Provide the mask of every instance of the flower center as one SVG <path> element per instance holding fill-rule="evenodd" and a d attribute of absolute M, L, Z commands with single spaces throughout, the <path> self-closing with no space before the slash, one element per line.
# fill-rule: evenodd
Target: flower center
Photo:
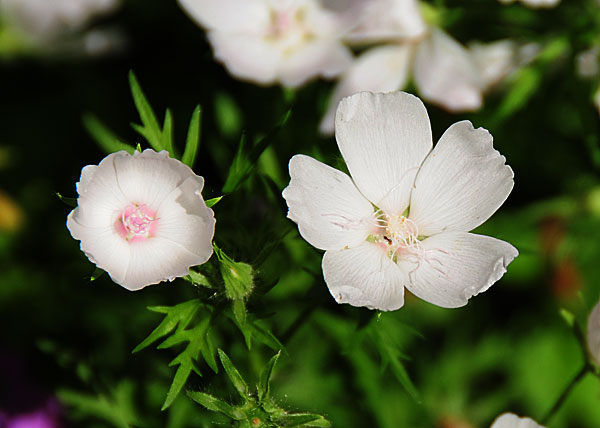
<path fill-rule="evenodd" d="M 145 204 L 131 204 L 124 209 L 120 217 L 115 223 L 117 230 L 121 237 L 131 242 L 145 240 L 153 236 L 156 223 L 155 213 L 150 210 Z"/>
<path fill-rule="evenodd" d="M 419 230 L 417 225 L 414 221 L 403 215 L 389 215 L 382 212 L 377 216 L 378 224 L 378 234 L 371 237 L 372 241 L 387 249 L 388 255 L 393 261 L 397 261 L 398 257 L 404 255 L 415 256 L 422 253 L 422 247 L 419 238 Z"/>
<path fill-rule="evenodd" d="M 312 38 L 311 31 L 307 28 L 305 20 L 306 11 L 306 7 L 288 6 L 288 7 L 273 9 L 271 11 L 271 19 L 270 25 L 267 31 L 267 40 L 276 43 L 284 54 L 289 54 Z"/>

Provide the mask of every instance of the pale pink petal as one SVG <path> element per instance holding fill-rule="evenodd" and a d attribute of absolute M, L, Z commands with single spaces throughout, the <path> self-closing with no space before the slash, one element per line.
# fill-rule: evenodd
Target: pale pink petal
<path fill-rule="evenodd" d="M 264 40 L 264 37 L 255 37 L 244 34 L 231 33 L 218 31 L 210 31 L 208 36 L 214 51 L 215 58 L 224 64 L 229 72 L 234 76 L 243 79 L 252 81 L 259 84 L 270 84 L 275 82 L 278 75 L 279 69 L 282 59 L 282 53 L 277 45 L 273 42 Z"/>
<path fill-rule="evenodd" d="M 483 83 L 477 67 L 466 49 L 456 41 L 440 30 L 432 30 L 431 35 L 420 43 L 416 54 L 414 68 L 414 79 L 420 94 L 423 98 L 452 112 L 469 111 L 479 109 L 482 104 L 482 93 Z"/>
<path fill-rule="evenodd" d="M 425 160 L 415 180 L 410 203 L 410 218 L 418 224 L 421 235 L 429 236 L 447 230 L 470 231 L 484 222 L 501 206 L 508 196 L 514 185 L 512 169 L 505 164 L 505 159 L 493 147 L 493 137 L 483 128 L 474 129 L 470 121 L 461 121 L 451 126 L 443 135 L 434 149 Z"/>
<path fill-rule="evenodd" d="M 495 420 L 490 428 L 544 428 L 543 426 L 538 424 L 533 420 L 529 418 L 525 417 L 520 417 L 515 414 L 511 413 L 504 413 Z"/>
<path fill-rule="evenodd" d="M 338 303 L 347 303 L 353 306 L 365 306 L 371 309 L 386 311 L 396 310 L 404 305 L 404 286 L 406 278 L 402 271 L 387 257 L 387 249 L 382 249 L 376 244 L 364 242 L 357 247 L 348 249 L 326 251 L 322 264 L 324 278 L 331 294 Z"/>
<path fill-rule="evenodd" d="M 119 188 L 129 203 L 145 204 L 155 212 L 166 196 L 178 187 L 187 178 L 195 175 L 191 169 L 180 161 L 170 158 L 167 151 L 156 152 L 147 148 L 142 154 L 136 150 L 132 156 L 124 152 L 114 158 L 114 167 Z"/>
<path fill-rule="evenodd" d="M 324 39 L 304 44 L 300 47 L 291 53 L 283 55 L 280 71 L 280 81 L 284 86 L 293 87 L 300 86 L 316 76 L 322 76 L 326 78 L 331 78 L 336 76 L 349 67 L 352 61 L 352 55 L 350 51 L 338 41 L 334 39 Z"/>
<path fill-rule="evenodd" d="M 289 208 L 288 217 L 298 224 L 300 233 L 304 239 L 316 248 L 328 250 L 349 247 L 354 247 L 365 241 L 375 224 L 373 207 L 360 193 L 347 175 L 310 157 L 302 155 L 295 155 L 290 161 L 289 167 L 291 179 L 289 186 L 282 192 Z"/>
<path fill-rule="evenodd" d="M 426 29 L 426 25 L 421 15 L 418 1 L 414 0 L 377 0 L 379 1 L 364 2 L 364 7 L 363 14 L 360 25 L 351 32 L 346 38 L 353 43 L 370 43 L 388 40 L 394 40 L 419 37 L 425 33 Z"/>
<path fill-rule="evenodd" d="M 423 160 L 432 147 L 431 129 L 427 112 L 422 102 L 415 96 L 402 92 L 378 94 L 364 92 L 342 99 L 337 111 L 335 128 L 338 145 L 354 181 L 361 192 L 374 204 L 389 214 L 401 214 L 408 206 L 410 194 L 416 173 Z"/>
<path fill-rule="evenodd" d="M 330 99 L 327 111 L 320 124 L 320 131 L 324 134 L 333 134 L 334 127 L 335 112 L 341 99 L 347 96 L 363 91 L 376 92 L 388 92 L 401 89 L 407 81 L 413 48 L 413 44 L 403 44 L 399 45 L 389 45 L 378 47 L 368 50 L 355 60 L 348 70 L 342 75 L 341 79 L 334 89 Z"/>
<path fill-rule="evenodd" d="M 214 30 L 239 33 L 244 32 L 254 32 L 258 34 L 269 25 L 270 18 L 270 10 L 266 1 L 261 0 L 178 0 L 181 7 L 188 15 L 200 25 L 209 30 Z"/>
<path fill-rule="evenodd" d="M 410 255 L 406 257 L 399 257 L 398 265 L 410 279 L 406 286 L 413 294 L 426 301 L 442 307 L 453 308 L 466 305 L 469 298 L 485 291 L 504 274 L 509 263 L 518 255 L 518 251 L 511 245 L 506 242 L 489 237 L 463 232 L 444 232 L 425 239 L 421 242 L 420 256 Z"/>
<path fill-rule="evenodd" d="M 589 316 L 587 324 L 587 344 L 588 350 L 594 361 L 600 367 L 600 302 L 594 306 L 592 311 Z"/>
<path fill-rule="evenodd" d="M 207 261 L 212 254 L 212 240 L 215 229 L 214 211 L 207 207 L 201 195 L 203 181 L 201 177 L 191 176 L 166 197 L 156 212 L 157 222 L 155 237 L 171 241 L 195 256 L 185 268 L 201 264 Z"/>

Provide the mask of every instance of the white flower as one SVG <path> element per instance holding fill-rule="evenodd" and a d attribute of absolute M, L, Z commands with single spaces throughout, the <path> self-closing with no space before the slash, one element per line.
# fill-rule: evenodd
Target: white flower
<path fill-rule="evenodd" d="M 430 124 L 424 105 L 418 98 L 403 92 L 384 94 L 361 93 L 342 99 L 336 114 L 336 139 L 352 178 L 308 156 L 296 155 L 289 162 L 291 181 L 283 193 L 289 208 L 288 217 L 298 224 L 301 236 L 315 247 L 326 251 L 322 265 L 325 280 L 332 295 L 337 302 L 383 310 L 399 309 L 404 303 L 404 286 L 420 298 L 443 307 L 457 307 L 465 305 L 470 297 L 486 290 L 504 274 L 506 267 L 519 253 L 510 244 L 493 238 L 467 233 L 487 220 L 507 198 L 513 186 L 513 173 L 503 157 L 492 148 L 492 136 L 483 128 L 475 129 L 469 121 L 458 122 L 447 130 L 433 150 Z"/>
<path fill-rule="evenodd" d="M 593 360 L 596 365 L 600 366 L 600 301 L 594 307 L 592 311 L 589 316 L 587 326 L 587 343 L 588 351 Z"/>
<path fill-rule="evenodd" d="M 191 169 L 179 161 L 169 157 L 166 151 L 157 153 L 146 149 L 143 153 L 135 152 L 133 156 L 124 151 L 111 154 L 102 160 L 98 166 L 92 165 L 83 168 L 80 180 L 77 184 L 78 206 L 68 216 L 67 227 L 74 238 L 81 241 L 81 249 L 93 263 L 109 273 L 113 281 L 130 290 L 137 290 L 151 284 L 187 275 L 190 267 L 206 262 L 211 257 L 215 222 L 212 210 L 206 206 L 201 194 L 204 182 L 203 178 L 195 175 Z"/>
<path fill-rule="evenodd" d="M 348 48 L 343 45 L 341 38 L 349 30 L 354 9 L 350 8 L 348 12 L 342 13 L 326 8 L 317 0 L 179 0 L 180 4 L 191 17 L 208 31 L 208 37 L 217 59 L 224 63 L 230 73 L 239 78 L 262 84 L 269 84 L 279 82 L 286 86 L 293 87 L 301 85 L 310 79 L 319 76 L 330 78 L 339 74 L 351 63 L 352 55 Z"/>
<path fill-rule="evenodd" d="M 411 74 L 420 95 L 426 100 L 451 112 L 473 111 L 479 109 L 483 102 L 483 93 L 510 73 L 519 65 L 530 60 L 531 54 L 524 58 L 525 52 L 514 43 L 509 41 L 499 41 L 488 44 L 475 43 L 466 48 L 441 30 L 433 28 L 426 37 L 372 48 L 363 53 L 343 75 L 334 90 L 327 110 L 320 125 L 320 131 L 324 134 L 331 134 L 333 130 L 335 110 L 340 99 L 351 94 L 363 91 L 386 92 L 402 89 L 406 84 Z"/>
<path fill-rule="evenodd" d="M 5 15 L 10 22 L 14 24 L 31 37 L 46 43 L 48 38 L 56 37 L 62 33 L 77 30 L 84 26 L 94 16 L 112 11 L 117 5 L 120 0 L 0 0 L 0 15 Z"/>
<path fill-rule="evenodd" d="M 544 428 L 543 426 L 538 424 L 530 418 L 524 417 L 520 417 L 515 414 L 511 413 L 504 413 L 495 420 L 490 428 Z"/>

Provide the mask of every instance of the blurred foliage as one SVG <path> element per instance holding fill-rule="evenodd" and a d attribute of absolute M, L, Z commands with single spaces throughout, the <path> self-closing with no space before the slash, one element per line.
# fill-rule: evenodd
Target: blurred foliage
<path fill-rule="evenodd" d="M 305 153 L 341 169 L 345 168 L 334 139 L 319 137 L 317 130 L 332 84 L 320 80 L 294 91 L 234 81 L 214 59 L 204 35 L 173 2 L 130 0 L 103 23 L 121 27 L 129 41 L 121 53 L 96 58 L 35 54 L 0 23 L 0 323 L 3 327 L 0 349 L 0 404 L 25 412 L 39 404 L 39 393 L 59 397 L 67 426 L 177 428 L 227 426 L 240 407 L 267 413 L 291 408 L 286 426 L 327 420 L 337 427 L 428 428 L 486 427 L 502 412 L 511 411 L 540 420 L 586 361 L 572 326 L 585 326 L 587 315 L 600 296 L 600 120 L 591 100 L 599 79 L 584 80 L 576 74 L 575 55 L 600 41 L 600 7 L 592 0 L 563 1 L 556 9 L 528 9 L 520 4 L 503 5 L 493 0 L 438 0 L 425 3 L 428 15 L 461 41 L 508 39 L 540 43 L 540 55 L 486 98 L 486 106 L 474 114 L 453 115 L 428 105 L 435 140 L 452 123 L 465 118 L 491 131 L 495 145 L 515 172 L 515 188 L 504 207 L 475 232 L 510 241 L 521 251 L 502 280 L 463 308 L 447 311 L 408 296 L 402 310 L 384 314 L 334 303 L 321 276 L 321 253 L 304 242 L 287 216 L 281 190 L 288 184 L 287 161 L 295 153 Z M 98 163 L 107 151 L 132 150 L 139 144 L 171 151 L 205 178 L 204 198 L 212 201 L 217 220 L 216 255 L 187 278 L 130 293 L 96 272 L 63 225 L 70 208 L 61 203 L 76 195 L 74 185 L 83 166 Z M 553 428 L 597 427 L 600 419 L 600 380 L 587 373 L 548 425 Z M 250 388 L 227 356 L 251 379 L 260 379 L 257 392 Z M 25 369 L 16 370 L 4 355 L 15 355 Z M 131 354 L 158 342 L 158 349 Z M 142 125 L 127 125 L 138 116 Z M 276 360 L 279 368 L 269 383 Z"/>

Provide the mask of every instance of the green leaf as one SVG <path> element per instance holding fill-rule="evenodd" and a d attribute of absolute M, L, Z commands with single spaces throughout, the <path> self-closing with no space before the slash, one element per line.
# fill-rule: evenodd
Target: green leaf
<path fill-rule="evenodd" d="M 210 208 L 217 204 L 223 197 L 224 196 L 218 196 L 220 197 L 213 198 L 205 201 L 206 204 L 208 208 Z"/>
<path fill-rule="evenodd" d="M 200 142 L 201 120 L 202 111 L 200 105 L 197 105 L 192 115 L 188 130 L 185 149 L 181 160 L 185 164 L 192 168 L 194 164 Z"/>
<path fill-rule="evenodd" d="M 142 90 L 142 89 L 133 71 L 129 71 L 129 79 L 132 95 L 140 117 L 143 126 L 132 124 L 132 127 L 147 140 L 151 147 L 158 151 L 170 149 L 165 143 L 163 133 L 160 128 L 154 112 Z"/>
<path fill-rule="evenodd" d="M 260 342 L 272 349 L 276 351 L 282 350 L 286 352 L 284 346 L 277 338 L 273 333 L 259 323 L 257 320 L 247 323 L 252 332 L 253 336 Z"/>
<path fill-rule="evenodd" d="M 299 413 L 295 414 L 290 414 L 273 419 L 279 426 L 284 427 L 296 427 L 300 426 L 309 427 L 330 427 L 331 423 L 324 418 L 323 416 L 314 414 L 304 413 Z"/>
<path fill-rule="evenodd" d="M 271 358 L 261 373 L 257 387 L 258 397 L 260 403 L 269 397 L 270 389 L 270 381 L 272 376 L 273 370 L 281 354 L 281 351 L 275 355 Z"/>
<path fill-rule="evenodd" d="M 174 151 L 173 140 L 173 121 L 171 109 L 167 108 L 165 113 L 165 117 L 163 125 L 162 136 L 162 140 L 168 151 L 172 157 L 177 157 Z"/>
<path fill-rule="evenodd" d="M 188 391 L 187 394 L 191 399 L 205 407 L 209 410 L 221 413 L 235 420 L 240 420 L 244 419 L 245 415 L 241 412 L 230 405 L 208 394 L 201 392 L 194 392 Z"/>
<path fill-rule="evenodd" d="M 209 288 L 213 288 L 213 286 L 207 277 L 201 273 L 190 269 L 189 272 L 189 276 L 191 281 L 195 284 L 204 286 Z"/>
<path fill-rule="evenodd" d="M 109 129 L 94 115 L 90 113 L 85 113 L 82 118 L 84 126 L 99 146 L 107 153 L 112 153 L 124 150 L 131 154 L 134 154 L 134 148 L 130 145 L 124 142 Z"/>
<path fill-rule="evenodd" d="M 560 308 L 559 313 L 560 315 L 570 328 L 573 328 L 575 324 L 575 315 L 571 312 L 564 308 Z"/>
<path fill-rule="evenodd" d="M 250 396 L 250 392 L 248 386 L 237 369 L 235 367 L 225 352 L 218 348 L 218 353 L 222 364 L 230 380 L 241 397 L 245 404 Z"/>
<path fill-rule="evenodd" d="M 200 301 L 196 299 L 182 303 L 172 307 L 149 307 L 148 309 L 152 311 L 166 314 L 166 315 L 162 322 L 152 331 L 148 337 L 137 346 L 135 348 L 132 352 L 135 353 L 145 348 L 157 340 L 169 334 L 179 323 L 181 328 L 185 328 L 189 323 L 201 305 Z"/>
<path fill-rule="evenodd" d="M 239 134 L 242 127 L 242 113 L 232 97 L 225 93 L 221 92 L 216 95 L 214 101 L 214 109 L 217 125 L 222 134 L 228 137 L 233 137 Z"/>
<path fill-rule="evenodd" d="M 215 244 L 213 245 L 216 255 L 220 262 L 220 269 L 222 277 L 224 281 L 225 289 L 227 298 L 234 300 L 246 298 L 251 292 L 254 284 L 253 280 L 252 267 L 248 264 L 241 262 L 236 262 L 228 256 L 219 248 Z"/>
<path fill-rule="evenodd" d="M 99 268 L 96 268 L 92 274 L 90 278 L 90 282 L 94 281 L 100 277 L 105 273 L 105 271 Z"/>
<path fill-rule="evenodd" d="M 234 316 L 236 320 L 239 325 L 245 325 L 246 321 L 247 312 L 245 303 L 243 299 L 237 299 L 232 302 L 232 308 Z"/>
<path fill-rule="evenodd" d="M 73 208 L 77 207 L 77 199 L 75 198 L 64 197 L 63 195 L 57 192 L 54 194 L 64 203 L 69 206 Z"/>
<path fill-rule="evenodd" d="M 166 397 L 165 401 L 162 406 L 161 411 L 166 410 L 172 403 L 178 395 L 185 384 L 188 378 L 191 373 L 192 367 L 189 365 L 180 364 L 178 368 L 175 375 Z"/>

